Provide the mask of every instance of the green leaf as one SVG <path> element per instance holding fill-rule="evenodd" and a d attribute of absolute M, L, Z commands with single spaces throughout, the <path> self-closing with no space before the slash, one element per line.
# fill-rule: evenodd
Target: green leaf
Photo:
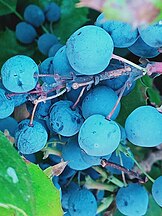
<path fill-rule="evenodd" d="M 16 11 L 16 8 L 17 0 L 0 0 L 0 16 L 12 13 Z"/>
<path fill-rule="evenodd" d="M 153 83 L 153 79 L 146 75 L 140 79 L 142 80 L 142 81 L 147 88 L 146 92 L 148 96 L 151 103 L 155 103 L 157 105 L 161 105 L 161 101 L 160 92 L 155 88 Z"/>
<path fill-rule="evenodd" d="M 15 212 L 16 211 L 10 208 L 8 208 L 0 207 L 0 215 L 3 216 L 15 216 Z M 16 216 L 18 216 L 17 211 L 16 213 L 17 215 Z M 19 215 L 22 216 L 22 215 L 23 214 Z"/>
<path fill-rule="evenodd" d="M 1 216 L 12 216 L 13 212 L 15 216 L 15 210 L 17 215 L 24 216 L 30 215 L 28 216 L 36 216 L 34 215 L 41 216 L 62 216 L 63 214 L 61 207 L 60 194 L 58 190 L 54 186 L 52 182 L 44 173 L 39 167 L 31 163 L 25 163 L 22 159 L 9 141 L 8 141 L 1 131 L 0 134 L 0 155 L 1 153 L 0 162 L 0 189 L 1 187 L 0 196 L 0 210 Z"/>
<path fill-rule="evenodd" d="M 32 186 L 32 182 L 28 171 L 26 165 L 15 149 L 13 148 L 11 144 L 6 138 L 3 134 L 4 133 L 0 132 L 0 184 L 0 206 L 4 206 L 6 208 L 17 209 L 16 211 L 20 212 L 22 211 L 27 215 L 35 215 L 35 201 Z"/>
<path fill-rule="evenodd" d="M 66 1 L 68 0 L 62 0 L 61 9 L 61 18 L 59 22 L 55 25 L 54 26 L 54 33 L 60 38 L 62 43 L 66 43 L 66 42 L 70 35 L 80 27 L 87 21 L 88 9 L 86 8 L 76 8 L 75 6 L 78 1 L 79 0 L 72 0 Z"/>
<path fill-rule="evenodd" d="M 35 206 L 36 210 L 36 214 L 34 215 L 41 216 L 62 216 L 63 214 L 63 212 L 61 206 L 60 193 L 54 186 L 52 182 L 42 171 L 39 167 L 31 163 L 27 164 L 31 177 L 33 185 L 34 194 L 36 199 L 36 204 Z"/>
<path fill-rule="evenodd" d="M 15 55 L 20 54 L 31 56 L 33 56 L 32 55 L 34 51 L 34 47 L 33 45 L 29 45 L 25 46 L 26 45 L 21 45 L 16 39 L 15 32 L 12 31 L 8 29 L 7 29 L 4 31 L 0 32 L 0 46 L 1 50 L 0 67 L 1 67 L 4 62 L 9 58 Z"/>
<path fill-rule="evenodd" d="M 135 87 L 129 95 L 123 97 L 121 101 L 121 109 L 119 115 L 117 119 L 117 123 L 118 122 L 122 125 L 124 125 L 126 119 L 131 112 L 135 109 L 140 106 L 146 105 L 146 87 L 144 86 L 143 85 L 140 80 L 137 80 L 136 86 Z"/>

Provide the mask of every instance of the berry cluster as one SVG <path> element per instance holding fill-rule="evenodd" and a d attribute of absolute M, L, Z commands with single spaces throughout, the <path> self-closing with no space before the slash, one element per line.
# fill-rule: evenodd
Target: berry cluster
<path fill-rule="evenodd" d="M 136 55 L 146 59 L 159 55 L 162 44 L 161 38 L 162 28 L 160 23 L 151 25 L 146 28 L 133 29 L 131 25 L 117 21 L 106 21 L 102 13 L 97 19 L 94 25 L 88 25 L 80 28 L 71 35 L 64 46 L 57 46 L 58 50 L 55 55 L 50 55 L 50 50 L 54 49 L 52 45 L 59 44 L 58 40 L 53 34 L 44 34 L 38 38 L 38 48 L 44 54 L 49 56 L 39 65 L 30 57 L 23 55 L 17 55 L 10 58 L 3 64 L 1 71 L 2 82 L 0 88 L 0 130 L 7 129 L 15 140 L 15 148 L 30 161 L 36 163 L 35 153 L 42 150 L 48 163 L 43 162 L 39 164 L 42 169 L 67 161 L 68 164 L 61 174 L 53 177 L 53 183 L 60 190 L 62 205 L 66 216 L 94 216 L 103 211 L 96 208 L 104 198 L 110 205 L 115 199 L 117 208 L 124 215 L 140 216 L 146 214 L 149 201 L 148 192 L 142 184 L 148 180 L 132 170 L 137 162 L 127 144 L 143 147 L 156 147 L 162 143 L 162 114 L 155 106 L 147 105 L 136 108 L 126 119 L 125 126 L 121 126 L 117 121 L 122 107 L 120 103 L 121 98 L 132 92 L 136 84 L 136 80 L 146 75 L 162 73 L 162 67 L 160 63 L 154 63 L 146 61 L 141 65 L 137 65 L 119 56 L 113 54 L 114 47 L 127 48 Z M 25 21 L 18 24 L 16 28 L 16 36 L 19 41 L 26 44 L 31 43 L 35 40 L 37 34 L 34 28 L 41 26 L 46 19 L 51 22 L 57 21 L 60 16 L 59 8 L 54 3 L 50 3 L 43 12 L 40 8 L 34 5 L 30 5 L 25 9 L 24 16 Z M 162 207 L 162 176 L 154 180 L 144 172 L 153 183 L 152 194 L 156 202 Z M 29 114 L 28 118 L 18 122 L 11 116 L 15 107 L 25 104 Z M 78 173 L 78 184 L 76 184 L 76 177 Z M 121 175 L 124 183 L 119 180 Z M 112 175 L 118 175 L 118 179 Z M 55 16 L 52 15 L 55 9 Z"/>
<path fill-rule="evenodd" d="M 61 11 L 59 6 L 55 3 L 51 2 L 42 10 L 39 6 L 32 4 L 27 6 L 24 11 L 24 21 L 21 22 L 16 25 L 16 31 L 15 29 L 16 37 L 21 43 L 26 44 L 30 44 L 34 42 L 37 38 L 37 43 L 39 51 L 43 54 L 49 56 L 49 57 L 54 56 L 58 49 L 62 47 L 63 46 L 55 35 L 47 32 L 43 34 L 40 36 L 38 36 L 37 29 L 41 27 L 46 31 L 45 27 L 43 25 L 45 21 L 50 23 L 50 25 L 51 25 L 59 20 L 61 15 Z"/>

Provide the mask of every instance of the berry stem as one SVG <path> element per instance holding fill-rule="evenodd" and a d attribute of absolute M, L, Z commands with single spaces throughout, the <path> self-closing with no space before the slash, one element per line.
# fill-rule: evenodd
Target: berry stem
<path fill-rule="evenodd" d="M 147 181 L 147 179 L 142 177 L 137 173 L 122 166 L 121 165 L 110 162 L 105 159 L 101 160 L 101 162 L 102 167 L 104 167 L 109 166 L 119 170 L 122 171 L 130 176 L 132 176 L 139 180 L 140 183 L 146 183 Z"/>
<path fill-rule="evenodd" d="M 128 60 L 122 57 L 118 56 L 114 54 L 112 56 L 113 59 L 117 59 L 118 60 L 126 63 L 142 71 L 143 71 L 143 75 L 147 74 L 146 73 L 146 69 Z"/>
<path fill-rule="evenodd" d="M 119 151 L 123 152 L 125 155 L 130 157 L 134 162 L 137 166 L 148 179 L 152 182 L 154 182 L 154 179 L 147 174 L 145 170 L 137 161 L 133 156 L 128 147 L 120 146 L 119 149 Z M 139 173 L 138 174 L 139 176 Z"/>
<path fill-rule="evenodd" d="M 48 91 L 47 92 L 42 90 L 43 89 L 39 90 L 34 90 L 27 92 L 18 93 L 6 94 L 6 97 L 12 97 L 17 95 L 26 94 L 47 94 L 56 90 L 61 90 L 59 89 L 66 87 L 63 85 L 59 85 L 61 86 L 57 86 L 53 88 Z"/>
<path fill-rule="evenodd" d="M 79 102 L 86 88 L 86 86 L 84 86 L 81 91 L 76 101 L 71 108 L 73 110 L 75 110 L 77 105 L 78 105 Z"/>
<path fill-rule="evenodd" d="M 148 63 L 146 67 L 147 71 L 147 74 L 150 75 L 153 73 L 157 73 L 162 74 L 162 62 L 151 62 L 153 63 Z"/>
<path fill-rule="evenodd" d="M 45 26 L 43 25 L 41 25 L 41 27 L 45 33 L 49 33 L 49 32 Z"/>
<path fill-rule="evenodd" d="M 126 154 L 132 159 L 142 172 L 144 174 L 145 174 L 146 177 L 153 183 L 154 183 L 154 179 L 146 173 L 144 169 L 136 160 L 130 153 L 128 150 Z"/>
<path fill-rule="evenodd" d="M 57 94 L 49 97 L 43 98 L 45 97 L 42 98 L 41 96 L 41 98 L 34 101 L 34 105 L 35 104 L 33 109 L 30 121 L 29 126 L 32 126 L 33 125 L 33 121 L 35 113 L 38 103 L 48 101 L 46 100 L 51 100 L 55 98 L 60 96 L 66 92 L 66 89 L 63 90 Z"/>
<path fill-rule="evenodd" d="M 34 125 L 33 124 L 33 123 L 35 112 L 39 102 L 36 100 L 35 103 L 32 113 L 29 125 L 30 126 Z"/>
<path fill-rule="evenodd" d="M 122 88 L 117 101 L 116 102 L 116 103 L 113 108 L 111 112 L 106 116 L 106 119 L 110 121 L 112 116 L 114 113 L 123 95 L 129 81 L 127 80 Z"/>
<path fill-rule="evenodd" d="M 122 178 L 125 186 L 127 186 L 126 177 L 125 179 L 125 174 L 122 170 Z M 121 158 L 121 153 L 119 152 L 120 163 L 122 167 L 124 166 L 123 163 L 122 156 Z"/>
<path fill-rule="evenodd" d="M 108 182 L 111 182 L 115 185 L 119 187 L 124 187 L 124 185 L 122 181 L 121 181 L 117 178 L 112 175 L 110 177 L 107 172 L 102 169 L 102 168 L 98 166 L 95 166 L 91 168 L 93 168 L 93 169 L 99 173 L 100 173 L 100 174 L 102 177 L 102 182 L 105 182 L 103 181 L 108 180 Z"/>
<path fill-rule="evenodd" d="M 51 34 L 54 34 L 53 27 L 53 22 L 50 22 L 50 30 Z"/>
<path fill-rule="evenodd" d="M 56 75 L 52 74 L 35 74 L 34 77 L 54 77 Z"/>

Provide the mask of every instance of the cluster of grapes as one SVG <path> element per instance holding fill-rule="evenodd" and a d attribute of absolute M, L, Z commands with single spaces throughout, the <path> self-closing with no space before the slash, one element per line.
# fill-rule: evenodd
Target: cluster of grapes
<path fill-rule="evenodd" d="M 103 189 L 108 191 L 109 200 L 111 204 L 116 194 L 116 205 L 121 214 L 136 216 L 144 215 L 148 207 L 148 194 L 145 187 L 140 184 L 147 180 L 131 170 L 134 165 L 135 159 L 127 145 L 127 140 L 136 146 L 149 147 L 154 147 L 162 144 L 162 115 L 154 106 L 142 106 L 137 108 L 127 117 L 124 129 L 116 120 L 121 108 L 120 101 L 122 97 L 132 91 L 136 80 L 148 73 L 156 72 L 151 64 L 140 66 L 113 54 L 114 47 L 127 48 L 140 57 L 152 57 L 159 53 L 159 49 L 162 45 L 160 34 L 162 30 L 160 23 L 142 29 L 132 29 L 131 25 L 117 21 L 105 21 L 102 13 L 94 25 L 87 25 L 74 32 L 67 41 L 66 45 L 60 48 L 54 56 L 46 59 L 38 66 L 30 57 L 22 55 L 13 56 L 3 64 L 1 71 L 2 81 L 0 91 L 0 129 L 3 130 L 7 128 L 15 140 L 15 146 L 19 152 L 32 162 L 36 162 L 33 154 L 43 149 L 49 157 L 49 164 L 41 163 L 40 167 L 44 170 L 47 166 L 61 163 L 62 159 L 69 162 L 61 175 L 53 177 L 53 183 L 59 190 L 61 186 L 62 205 L 66 216 L 94 216 L 98 213 L 97 206 L 104 197 Z M 16 107 L 25 103 L 31 118 L 22 120 L 18 123 L 10 116 Z M 155 181 L 149 177 L 153 181 L 152 194 L 157 203 L 162 207 L 162 175 Z M 25 20 L 37 27 L 44 22 L 44 15 L 41 11 L 40 19 L 30 20 L 32 11 L 27 6 L 24 16 Z M 127 186 L 106 173 L 122 175 L 124 181 L 128 180 Z M 154 34 L 157 38 L 149 36 L 150 44 L 145 39 L 145 35 L 150 29 L 154 29 Z M 78 170 L 78 181 L 86 187 L 81 187 L 72 181 Z M 22 42 L 26 41 L 20 40 L 19 23 L 16 30 L 17 38 Z M 101 185 L 100 182 L 103 172 L 106 177 Z M 115 180 L 120 187 L 119 191 L 113 184 Z M 130 180 L 131 175 L 137 180 L 135 183 Z M 99 165 L 106 168 L 100 170 Z M 45 16 L 48 18 L 48 9 Z M 161 69 L 156 68 L 159 73 Z"/>
<path fill-rule="evenodd" d="M 120 48 L 128 48 L 131 52 L 137 56 L 145 58 L 152 58 L 157 56 L 161 53 L 161 49 L 162 40 L 160 36 L 161 34 L 162 28 L 162 24 L 160 20 L 160 22 L 145 26 L 145 25 L 133 29 L 131 25 L 129 24 L 124 23 L 120 21 L 113 21 L 105 22 L 104 13 L 100 14 L 96 21 L 96 25 L 101 27 L 102 28 L 111 35 L 112 38 L 114 43 L 114 46 Z M 122 31 L 122 35 L 121 37 L 121 33 Z"/>
<path fill-rule="evenodd" d="M 50 57 L 55 55 L 58 49 L 62 47 L 63 46 L 59 41 L 57 37 L 53 34 L 49 33 L 47 31 L 43 25 L 45 21 L 45 20 L 50 23 L 51 29 L 52 27 L 52 23 L 56 22 L 60 19 L 61 13 L 60 7 L 55 3 L 51 2 L 44 8 L 44 12 L 39 6 L 32 4 L 27 6 L 24 11 L 24 21 L 21 22 L 16 25 L 16 37 L 21 43 L 25 44 L 29 44 L 33 43 L 36 39 L 38 37 L 37 42 L 38 48 L 41 53 Z M 47 32 L 39 36 L 35 28 L 39 28 L 41 27 Z"/>

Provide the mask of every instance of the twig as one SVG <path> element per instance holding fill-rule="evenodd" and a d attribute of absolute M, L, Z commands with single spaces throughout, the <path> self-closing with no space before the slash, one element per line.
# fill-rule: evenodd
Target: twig
<path fill-rule="evenodd" d="M 75 109 L 79 102 L 86 88 L 86 86 L 84 86 L 81 91 L 76 101 L 71 108 L 72 110 L 76 110 Z"/>
<path fill-rule="evenodd" d="M 132 176 L 137 179 L 139 179 L 137 180 L 141 183 L 145 183 L 149 180 L 145 177 L 145 178 L 142 177 L 137 173 L 122 166 L 108 161 L 105 159 L 101 160 L 101 162 L 102 167 L 104 167 L 109 166 L 119 170 L 122 171 L 130 176 Z"/>
<path fill-rule="evenodd" d="M 38 103 L 43 102 L 49 100 L 51 100 L 55 98 L 60 96 L 66 92 L 66 89 L 63 90 L 57 94 L 49 97 L 44 98 L 46 97 L 42 98 L 41 96 L 41 98 L 34 101 L 35 104 L 32 112 L 31 119 L 29 125 L 29 126 L 33 126 L 33 121 L 35 113 Z"/>
<path fill-rule="evenodd" d="M 116 59 L 123 62 L 127 63 L 129 65 L 133 66 L 133 67 L 138 69 L 142 71 L 143 71 L 143 75 L 147 74 L 146 73 L 146 69 L 128 60 L 122 57 L 118 56 L 114 54 L 112 56 L 113 59 Z"/>
<path fill-rule="evenodd" d="M 125 174 L 122 170 L 122 178 L 125 185 L 126 187 L 127 184 L 125 176 Z M 120 151 L 119 154 L 120 162 L 121 166 L 123 166 L 123 162 Z"/>
<path fill-rule="evenodd" d="M 111 120 L 111 118 L 115 111 L 122 97 L 127 86 L 128 82 L 126 80 L 126 82 L 122 88 L 117 101 L 112 110 L 106 117 L 107 120 Z"/>

